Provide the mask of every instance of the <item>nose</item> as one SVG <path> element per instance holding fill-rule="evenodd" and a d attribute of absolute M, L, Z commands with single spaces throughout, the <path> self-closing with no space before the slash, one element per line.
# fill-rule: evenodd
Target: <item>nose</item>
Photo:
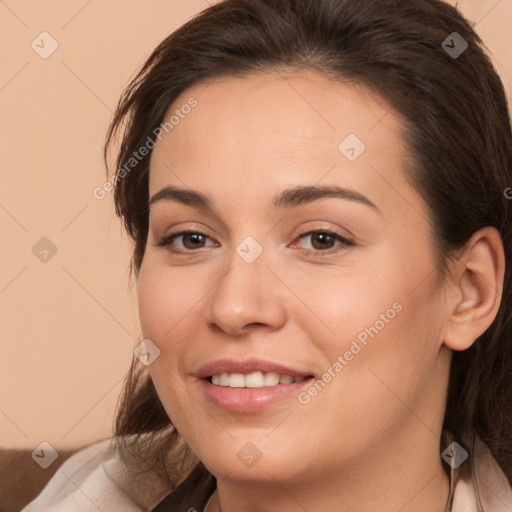
<path fill-rule="evenodd" d="M 255 328 L 271 330 L 278 329 L 284 325 L 287 317 L 285 291 L 283 286 L 267 266 L 263 255 L 250 264 L 244 261 L 235 251 L 228 271 L 213 290 L 207 310 L 207 321 L 211 327 L 233 336 L 243 336 Z"/>

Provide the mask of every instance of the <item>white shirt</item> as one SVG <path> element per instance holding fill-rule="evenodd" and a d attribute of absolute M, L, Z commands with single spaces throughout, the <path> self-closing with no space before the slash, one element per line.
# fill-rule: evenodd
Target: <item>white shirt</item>
<path fill-rule="evenodd" d="M 129 478 L 124 466 L 112 446 L 111 439 L 106 439 L 90 446 L 74 454 L 60 467 L 39 496 L 21 511 L 24 512 L 99 512 L 150 512 L 169 492 L 168 488 L 152 474 L 141 474 L 134 478 Z M 512 512 L 512 489 L 497 463 L 484 443 L 477 439 L 475 451 L 475 478 L 478 483 L 478 492 L 484 512 Z M 468 481 L 459 479 L 454 488 L 453 505 L 450 512 L 479 512 L 472 480 Z"/>

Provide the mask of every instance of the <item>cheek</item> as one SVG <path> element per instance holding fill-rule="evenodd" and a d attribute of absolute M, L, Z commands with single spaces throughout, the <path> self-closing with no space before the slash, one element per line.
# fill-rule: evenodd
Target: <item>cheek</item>
<path fill-rule="evenodd" d="M 356 272 L 339 272 L 324 280 L 306 279 L 294 279 L 297 293 L 316 315 L 294 316 L 306 332 L 312 332 L 313 323 L 317 332 L 326 332 L 322 336 L 311 338 L 325 354 L 331 364 L 341 355 L 347 354 L 347 359 L 360 361 L 353 366 L 371 364 L 386 365 L 388 371 L 405 363 L 411 367 L 412 361 L 418 367 L 426 357 L 433 364 L 439 347 L 441 324 L 440 290 L 436 283 L 432 267 L 418 258 L 387 258 L 383 255 Z"/>
<path fill-rule="evenodd" d="M 183 278 L 183 272 L 172 272 L 148 258 L 143 263 L 140 270 L 137 285 L 137 292 L 140 323 L 143 337 L 151 340 L 160 350 L 160 356 L 148 367 L 159 396 L 168 414 L 173 413 L 171 420 L 187 417 L 186 411 L 182 406 L 183 398 L 181 394 L 184 387 L 178 383 L 181 370 L 182 355 L 191 344 L 187 342 L 190 338 L 184 330 L 194 314 L 193 306 L 197 303 L 198 299 L 191 282 Z"/>
<path fill-rule="evenodd" d="M 138 280 L 138 305 L 139 315 L 143 336 L 150 339 L 154 342 L 162 338 L 166 330 L 170 328 L 172 319 L 171 316 L 174 310 L 171 290 L 167 290 L 162 280 L 158 278 L 157 274 L 146 264 L 142 264 Z"/>
<path fill-rule="evenodd" d="M 399 316 L 407 286 L 405 277 L 390 270 L 391 266 L 389 261 L 378 259 L 376 261 L 366 261 L 362 264 L 332 269 L 332 273 L 319 272 L 315 274 L 289 275 L 286 279 L 294 284 L 294 291 L 309 311 L 304 311 L 307 314 L 293 315 L 293 320 L 301 323 L 306 333 L 311 331 L 314 326 L 317 332 L 325 332 L 326 344 L 323 348 L 336 357 L 340 350 L 345 350 L 353 339 L 358 339 L 364 342 L 370 336 L 369 332 L 382 331 Z"/>
<path fill-rule="evenodd" d="M 414 408 L 422 401 L 423 393 L 429 393 L 435 380 L 436 363 L 439 347 L 440 325 L 437 306 L 438 296 L 433 282 L 426 282 L 412 293 L 407 279 L 392 279 L 388 282 L 389 277 L 383 277 L 380 281 L 383 286 L 367 291 L 358 289 L 356 281 L 349 286 L 349 281 L 345 280 L 345 293 L 341 295 L 334 292 L 325 296 L 325 316 L 335 332 L 336 336 L 325 336 L 316 340 L 326 356 L 327 362 L 323 379 L 328 382 L 324 390 L 310 394 L 311 402 L 304 410 L 304 422 L 320 417 L 327 409 L 331 412 L 324 431 L 336 432 L 338 428 L 344 428 L 345 439 L 331 438 L 331 449 L 347 450 L 346 443 L 360 446 L 362 439 L 375 440 L 375 425 L 379 425 L 382 432 L 410 419 L 410 412 L 405 403 Z M 303 395 L 301 403 L 308 403 L 309 398 Z"/>
<path fill-rule="evenodd" d="M 205 293 L 206 288 L 195 278 L 187 272 L 182 270 L 171 271 L 171 270 L 151 261 L 145 261 L 141 267 L 138 280 L 138 305 L 140 321 L 143 335 L 158 344 L 171 337 L 175 338 L 181 327 L 196 311 L 198 303 Z"/>
<path fill-rule="evenodd" d="M 184 393 L 183 383 L 188 378 L 186 372 L 186 362 L 190 360 L 190 354 L 199 354 L 204 348 L 200 342 L 206 338 L 201 331 L 201 325 L 204 305 L 212 285 L 212 272 L 209 272 L 209 277 L 196 270 L 183 267 L 170 268 L 150 255 L 143 263 L 139 273 L 137 293 L 140 323 L 143 337 L 151 340 L 160 349 L 160 355 L 149 367 L 150 372 L 158 393 L 167 411 L 179 411 L 178 416 L 188 417 L 182 406 L 190 398 Z"/>

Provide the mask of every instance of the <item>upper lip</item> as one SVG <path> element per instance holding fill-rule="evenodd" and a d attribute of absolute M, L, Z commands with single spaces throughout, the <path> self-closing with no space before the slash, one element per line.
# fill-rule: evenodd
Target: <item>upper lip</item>
<path fill-rule="evenodd" d="M 263 372 L 274 372 L 280 375 L 288 375 L 294 377 L 301 377 L 312 376 L 312 372 L 303 371 L 286 366 L 276 362 L 253 358 L 243 360 L 221 359 L 205 364 L 197 371 L 196 376 L 199 378 L 206 378 L 224 373 L 236 373 L 247 374 L 258 371 Z"/>

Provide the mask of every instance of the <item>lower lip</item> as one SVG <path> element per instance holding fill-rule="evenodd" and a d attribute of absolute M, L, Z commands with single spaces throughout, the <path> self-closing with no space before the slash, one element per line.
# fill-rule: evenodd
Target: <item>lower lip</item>
<path fill-rule="evenodd" d="M 216 406 L 227 411 L 245 413 L 258 412 L 270 407 L 280 401 L 297 396 L 301 389 L 311 385 L 315 378 L 308 378 L 301 382 L 289 384 L 280 384 L 272 386 L 257 388 L 234 388 L 215 385 L 205 379 L 201 379 L 200 383 L 207 398 Z"/>

